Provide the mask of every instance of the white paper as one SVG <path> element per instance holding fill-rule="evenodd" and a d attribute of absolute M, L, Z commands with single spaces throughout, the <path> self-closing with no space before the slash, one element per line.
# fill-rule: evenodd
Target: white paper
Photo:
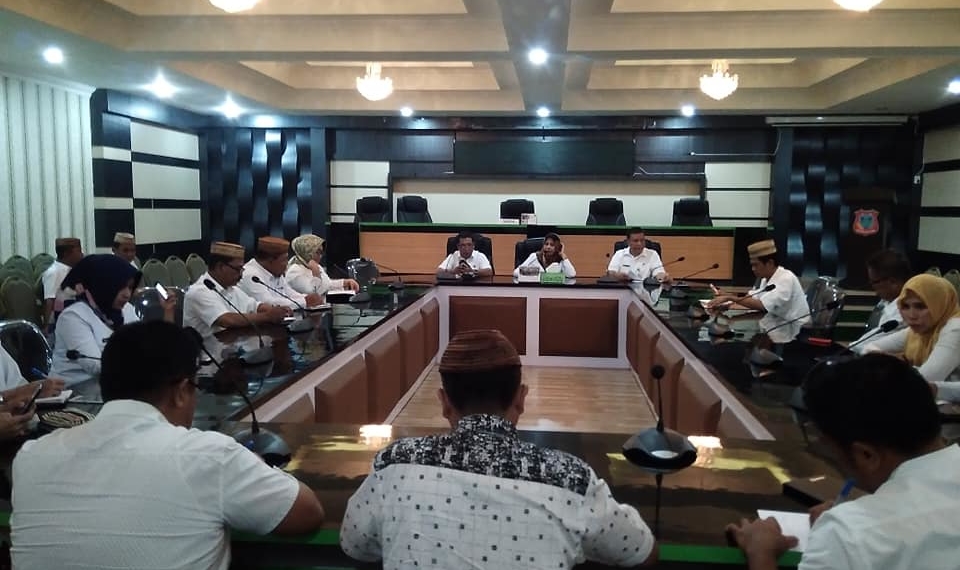
<path fill-rule="evenodd" d="M 796 537 L 799 540 L 797 546 L 791 549 L 792 551 L 803 552 L 806 548 L 810 530 L 809 513 L 805 512 L 791 512 L 767 510 L 758 510 L 757 512 L 760 519 L 774 518 L 780 526 L 783 535 Z"/>
<path fill-rule="evenodd" d="M 344 290 L 331 290 L 326 292 L 325 295 L 329 297 L 330 296 L 337 296 L 346 295 L 351 296 L 355 293 L 351 290 Z"/>
<path fill-rule="evenodd" d="M 36 401 L 37 404 L 61 404 L 66 402 L 73 394 L 72 390 L 67 389 L 60 392 L 60 394 L 56 396 L 43 398 L 38 398 Z"/>

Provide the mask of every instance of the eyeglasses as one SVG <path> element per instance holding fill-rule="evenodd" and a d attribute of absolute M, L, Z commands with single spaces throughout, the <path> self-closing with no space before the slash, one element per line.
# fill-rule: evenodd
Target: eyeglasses
<path fill-rule="evenodd" d="M 244 267 L 243 265 L 237 266 L 229 264 L 224 264 L 228 267 L 232 269 L 238 273 L 242 273 L 244 271 Z"/>

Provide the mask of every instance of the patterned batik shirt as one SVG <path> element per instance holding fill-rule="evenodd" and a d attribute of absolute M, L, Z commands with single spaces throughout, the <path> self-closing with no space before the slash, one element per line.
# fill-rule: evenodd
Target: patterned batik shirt
<path fill-rule="evenodd" d="M 398 440 L 376 455 L 372 472 L 349 501 L 340 532 L 341 547 L 351 557 L 365 561 L 382 561 L 385 569 L 430 568 L 567 569 L 587 559 L 611 565 L 634 566 L 646 561 L 656 541 L 635 508 L 615 502 L 606 483 L 582 460 L 571 455 L 521 441 L 513 424 L 494 415 L 473 415 L 462 418 L 454 430 L 447 434 Z"/>

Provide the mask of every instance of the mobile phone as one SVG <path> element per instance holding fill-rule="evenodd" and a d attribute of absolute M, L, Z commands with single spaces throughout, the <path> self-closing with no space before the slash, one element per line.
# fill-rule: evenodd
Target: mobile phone
<path fill-rule="evenodd" d="M 18 410 L 21 414 L 26 412 L 32 408 L 35 404 L 43 388 L 42 381 L 37 383 L 37 386 L 30 400 L 26 404 L 21 406 Z"/>
<path fill-rule="evenodd" d="M 290 323 L 295 321 L 297 317 L 293 316 L 287 316 L 283 318 L 283 322 L 286 323 Z"/>
<path fill-rule="evenodd" d="M 158 282 L 155 286 L 156 291 L 157 291 L 161 298 L 164 301 L 168 299 L 168 293 L 164 286 Z"/>

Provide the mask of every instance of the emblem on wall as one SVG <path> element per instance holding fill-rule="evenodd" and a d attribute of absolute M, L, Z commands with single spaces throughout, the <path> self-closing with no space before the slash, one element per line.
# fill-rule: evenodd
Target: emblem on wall
<path fill-rule="evenodd" d="M 880 228 L 879 213 L 877 210 L 869 209 L 859 209 L 854 212 L 853 219 L 854 219 L 852 229 L 856 235 L 865 236 L 873 235 L 878 233 Z"/>

